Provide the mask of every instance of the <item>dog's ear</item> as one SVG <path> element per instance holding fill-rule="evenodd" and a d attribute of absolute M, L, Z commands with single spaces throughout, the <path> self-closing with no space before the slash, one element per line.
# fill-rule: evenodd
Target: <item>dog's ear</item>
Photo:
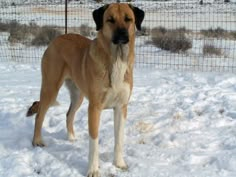
<path fill-rule="evenodd" d="M 103 16 L 105 11 L 108 7 L 110 5 L 105 5 L 93 11 L 93 18 L 95 22 L 96 26 L 96 29 L 97 31 L 101 29 L 103 25 Z"/>
<path fill-rule="evenodd" d="M 135 16 L 135 23 L 137 30 L 141 30 L 141 24 L 143 20 L 145 15 L 144 11 L 134 6 L 130 5 L 129 5 L 131 9 L 132 9 Z"/>

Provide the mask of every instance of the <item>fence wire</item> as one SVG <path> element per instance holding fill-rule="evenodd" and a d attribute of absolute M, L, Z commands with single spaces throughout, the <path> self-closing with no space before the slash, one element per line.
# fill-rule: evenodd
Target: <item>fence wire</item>
<path fill-rule="evenodd" d="M 141 1 L 137 0 L 130 3 L 145 11 L 145 19 L 142 25 L 142 31 L 136 32 L 136 66 L 165 69 L 172 69 L 196 71 L 209 71 L 232 72 L 236 72 L 236 2 L 224 2 L 227 0 L 201 0 L 203 1 L 195 0 L 185 1 L 181 0 L 165 1 Z M 48 43 L 56 36 L 65 33 L 65 0 L 29 1 L 23 1 L 11 2 L 0 2 L 0 61 L 5 62 L 11 61 L 29 63 L 39 63 Z M 116 2 L 114 1 L 105 1 L 98 3 L 92 0 L 82 1 L 68 1 L 67 28 L 68 33 L 80 33 L 90 38 L 95 38 L 96 34 L 95 27 L 92 17 L 92 11 L 97 8 L 107 3 Z"/>

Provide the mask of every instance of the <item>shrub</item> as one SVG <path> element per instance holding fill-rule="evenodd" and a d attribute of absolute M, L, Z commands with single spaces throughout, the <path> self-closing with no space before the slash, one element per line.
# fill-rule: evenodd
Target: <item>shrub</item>
<path fill-rule="evenodd" d="M 137 29 L 136 34 L 138 36 L 149 36 L 151 32 L 151 29 L 148 27 L 145 26 L 141 28 L 141 31 L 138 31 Z"/>
<path fill-rule="evenodd" d="M 219 27 L 215 29 L 210 28 L 206 30 L 201 30 L 201 33 L 203 36 L 215 38 L 222 38 L 231 39 L 235 40 L 236 38 L 236 31 L 228 31 L 223 29 Z"/>
<path fill-rule="evenodd" d="M 30 22 L 28 26 L 29 30 L 30 33 L 34 36 L 36 36 L 40 31 L 42 27 L 38 26 L 36 23 L 32 22 Z"/>
<path fill-rule="evenodd" d="M 233 39 L 236 40 L 236 31 L 231 31 L 230 34 Z"/>
<path fill-rule="evenodd" d="M 201 34 L 207 37 L 215 37 L 216 38 L 225 37 L 227 33 L 225 30 L 219 27 L 215 29 L 210 28 L 206 30 L 201 30 Z"/>
<path fill-rule="evenodd" d="M 28 25 L 21 24 L 15 21 L 11 21 L 9 24 L 9 30 L 8 28 L 10 35 L 8 39 L 10 42 L 14 43 L 24 41 L 22 42 L 26 41 L 29 34 L 29 30 L 27 26 Z"/>
<path fill-rule="evenodd" d="M 9 23 L 2 22 L 2 20 L 0 20 L 0 32 L 7 32 L 9 29 Z"/>
<path fill-rule="evenodd" d="M 186 30 L 185 28 L 181 28 L 174 30 L 167 30 L 167 29 L 163 27 L 160 27 L 152 29 L 152 34 L 151 32 L 152 37 L 152 41 L 154 45 L 162 49 L 167 50 L 173 52 L 178 52 L 185 51 L 191 48 L 192 48 L 192 41 L 191 41 L 185 36 Z"/>
<path fill-rule="evenodd" d="M 203 54 L 206 55 L 218 55 L 216 56 L 222 55 L 222 53 L 221 49 L 216 47 L 212 44 L 205 44 L 203 47 Z"/>
<path fill-rule="evenodd" d="M 47 45 L 56 37 L 62 34 L 61 33 L 59 30 L 58 30 L 52 27 L 48 26 L 45 26 L 41 28 L 38 33 L 34 38 L 31 43 L 33 45 L 38 46 Z"/>
<path fill-rule="evenodd" d="M 24 24 L 21 24 L 14 20 L 9 22 L 2 22 L 0 19 L 0 32 L 9 32 L 10 34 L 8 40 L 9 42 L 14 43 L 19 43 L 37 45 L 46 45 L 53 39 L 57 36 L 61 34 L 60 31 L 55 29 L 55 27 L 46 26 L 42 27 L 38 26 L 37 24 L 32 22 L 28 25 Z"/>

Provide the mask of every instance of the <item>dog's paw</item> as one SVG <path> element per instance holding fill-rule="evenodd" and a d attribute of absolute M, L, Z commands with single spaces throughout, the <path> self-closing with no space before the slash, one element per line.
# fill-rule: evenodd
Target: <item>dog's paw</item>
<path fill-rule="evenodd" d="M 43 147 L 45 146 L 44 142 L 40 139 L 41 140 L 34 140 L 33 139 L 32 144 L 35 148 L 36 146 Z"/>
<path fill-rule="evenodd" d="M 72 142 L 74 142 L 76 139 L 75 135 L 72 133 L 68 133 L 67 137 L 68 135 L 68 140 Z"/>
<path fill-rule="evenodd" d="M 124 160 L 120 160 L 118 161 L 114 161 L 113 164 L 118 168 L 124 171 L 127 171 L 128 170 L 128 166 L 125 162 Z"/>
<path fill-rule="evenodd" d="M 126 165 L 117 165 L 115 166 L 123 171 L 127 171 L 128 169 L 128 165 L 124 164 Z"/>
<path fill-rule="evenodd" d="M 99 171 L 89 171 L 87 177 L 100 177 L 100 175 Z"/>

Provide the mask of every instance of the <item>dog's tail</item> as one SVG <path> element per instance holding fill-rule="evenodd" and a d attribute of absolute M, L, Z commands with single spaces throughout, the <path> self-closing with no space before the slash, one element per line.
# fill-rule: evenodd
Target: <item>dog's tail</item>
<path fill-rule="evenodd" d="M 37 113 L 38 113 L 39 108 L 40 104 L 40 101 L 34 101 L 33 103 L 29 108 L 26 114 L 27 117 L 29 117 Z M 56 101 L 50 106 L 56 106 L 60 105 L 58 101 Z"/>
<path fill-rule="evenodd" d="M 40 102 L 39 101 L 35 101 L 28 110 L 26 114 L 27 117 L 29 117 L 37 113 L 39 109 L 39 106 Z"/>

